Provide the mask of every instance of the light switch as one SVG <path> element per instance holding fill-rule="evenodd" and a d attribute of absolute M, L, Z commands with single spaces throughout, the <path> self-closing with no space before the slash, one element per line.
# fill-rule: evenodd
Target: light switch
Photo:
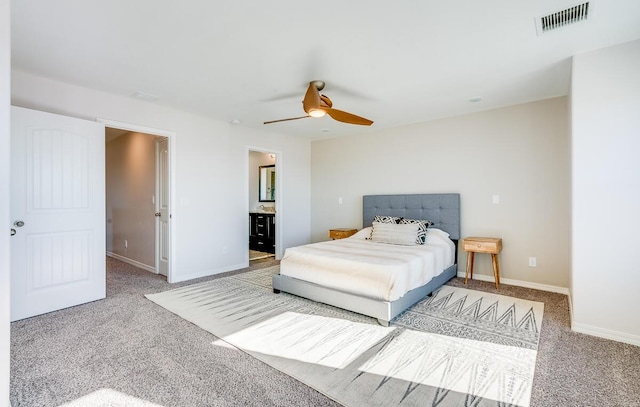
<path fill-rule="evenodd" d="M 338 199 L 338 204 L 341 204 L 339 205 L 343 204 L 343 199 L 344 198 L 340 197 Z"/>
<path fill-rule="evenodd" d="M 500 202 L 500 196 L 498 194 L 494 194 L 492 197 L 492 203 L 495 204 L 499 204 Z"/>

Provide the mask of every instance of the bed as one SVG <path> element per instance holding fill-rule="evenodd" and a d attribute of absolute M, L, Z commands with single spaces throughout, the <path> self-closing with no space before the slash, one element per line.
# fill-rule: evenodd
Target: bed
<path fill-rule="evenodd" d="M 376 318 L 381 325 L 387 326 L 392 319 L 457 275 L 457 244 L 460 237 L 460 194 L 407 194 L 401 195 L 363 195 L 363 230 L 350 238 L 307 245 L 287 249 L 281 263 L 281 273 L 273 276 L 273 290 L 277 293 L 282 291 Z M 432 225 L 427 230 L 427 243 L 423 247 L 413 246 L 402 246 L 372 242 L 366 239 L 375 216 L 393 216 L 408 219 L 423 219 L 431 221 Z M 383 271 L 384 267 L 396 269 L 391 285 L 384 283 Z M 424 264 L 433 263 L 433 271 L 423 271 Z M 416 255 L 416 250 L 424 252 Z"/>

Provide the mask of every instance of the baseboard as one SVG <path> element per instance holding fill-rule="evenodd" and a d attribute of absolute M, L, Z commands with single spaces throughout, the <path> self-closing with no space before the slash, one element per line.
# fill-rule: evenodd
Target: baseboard
<path fill-rule="evenodd" d="M 569 318 L 570 324 L 572 324 L 573 318 L 573 310 L 572 299 L 571 290 L 569 290 L 569 294 L 567 295 L 568 299 L 569 313 Z"/>
<path fill-rule="evenodd" d="M 111 257 L 131 265 L 137 267 L 155 274 L 157 274 L 155 267 L 150 266 L 132 259 L 117 254 L 110 252 L 106 252 L 107 256 Z"/>
<path fill-rule="evenodd" d="M 626 333 L 618 331 L 601 328 L 579 323 L 572 322 L 571 327 L 572 331 L 615 341 L 629 344 L 637 346 L 640 346 L 640 336 Z"/>
<path fill-rule="evenodd" d="M 245 268 L 249 267 L 249 263 L 247 260 L 246 262 L 234 265 L 227 266 L 217 269 L 209 270 L 178 276 L 178 278 L 172 279 L 169 283 L 176 283 L 193 279 L 211 276 L 227 272 Z"/>
<path fill-rule="evenodd" d="M 544 291 L 557 293 L 562 294 L 569 296 L 570 292 L 568 288 L 537 283 L 519 280 L 510 279 L 501 277 L 500 280 L 501 284 L 510 285 L 539 290 Z M 475 274 L 474 277 L 475 280 L 494 282 L 494 277 L 486 275 L 479 274 Z M 457 277 L 461 278 L 465 277 L 465 271 L 458 271 Z"/>

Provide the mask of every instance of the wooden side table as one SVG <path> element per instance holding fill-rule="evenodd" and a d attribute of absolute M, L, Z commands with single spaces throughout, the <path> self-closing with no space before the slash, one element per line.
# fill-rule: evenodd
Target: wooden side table
<path fill-rule="evenodd" d="M 357 232 L 357 229 L 349 228 L 336 228 L 334 229 L 330 229 L 329 232 L 329 237 L 332 239 L 339 239 L 346 238 L 351 236 Z"/>
<path fill-rule="evenodd" d="M 487 253 L 491 254 L 496 288 L 499 288 L 500 282 L 498 255 L 502 248 L 502 238 L 480 237 L 468 237 L 463 239 L 463 250 L 468 251 L 465 278 L 465 284 L 466 286 L 469 273 L 472 280 L 473 274 L 474 257 L 475 253 Z"/>

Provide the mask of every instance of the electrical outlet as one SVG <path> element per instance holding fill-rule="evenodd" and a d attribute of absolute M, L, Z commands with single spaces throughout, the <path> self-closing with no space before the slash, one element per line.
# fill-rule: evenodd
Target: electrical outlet
<path fill-rule="evenodd" d="M 537 262 L 536 257 L 529 257 L 529 266 L 531 267 L 535 267 L 537 266 Z"/>

